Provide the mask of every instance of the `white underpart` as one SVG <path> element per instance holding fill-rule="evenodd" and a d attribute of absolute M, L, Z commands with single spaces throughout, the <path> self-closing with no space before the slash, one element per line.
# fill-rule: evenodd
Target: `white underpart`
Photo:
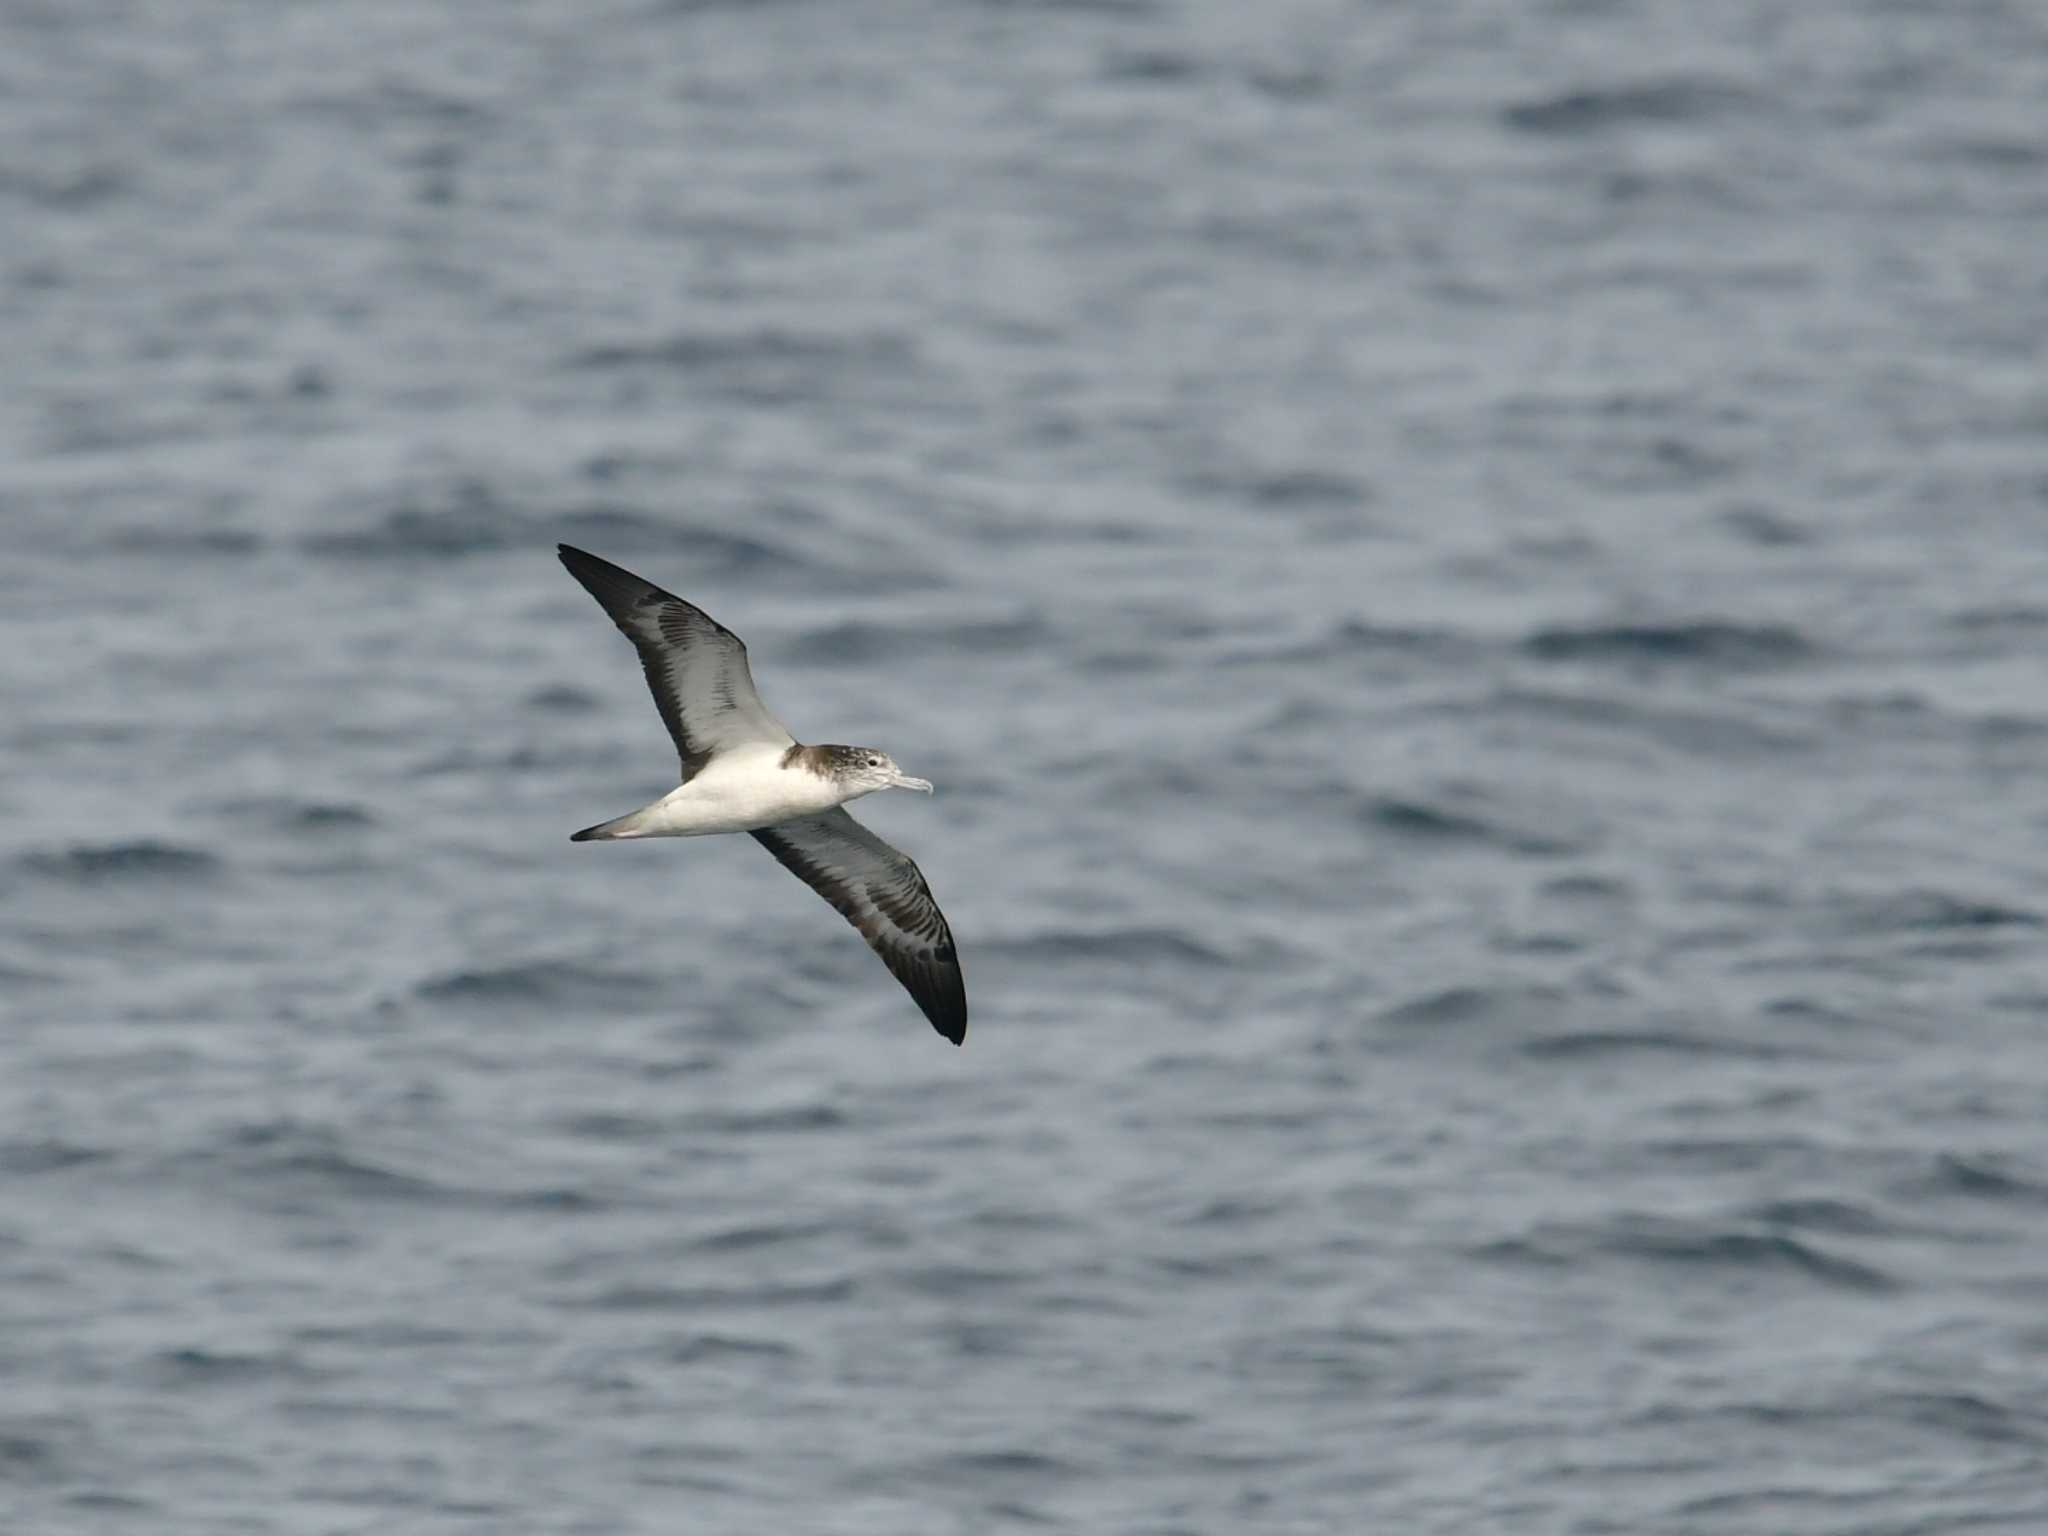
<path fill-rule="evenodd" d="M 818 775 L 802 765 L 782 766 L 785 749 L 769 743 L 734 747 L 713 757 L 695 776 L 650 805 L 610 824 L 609 838 L 691 836 L 744 831 L 826 811 L 866 791 L 849 792 L 840 781 Z"/>

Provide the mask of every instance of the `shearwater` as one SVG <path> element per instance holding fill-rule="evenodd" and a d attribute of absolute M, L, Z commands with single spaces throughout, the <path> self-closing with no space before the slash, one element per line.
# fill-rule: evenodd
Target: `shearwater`
<path fill-rule="evenodd" d="M 918 1003 L 936 1030 L 959 1046 L 968 1023 L 964 983 L 950 928 L 913 860 L 849 816 L 844 803 L 885 788 L 933 791 L 931 782 L 904 774 L 888 754 L 875 748 L 801 744 L 765 707 L 755 688 L 744 642 L 696 606 L 594 555 L 560 544 L 560 559 L 637 648 L 656 704 L 680 755 L 680 785 L 649 806 L 571 834 L 574 841 L 690 836 L 746 831 L 849 920 Z"/>

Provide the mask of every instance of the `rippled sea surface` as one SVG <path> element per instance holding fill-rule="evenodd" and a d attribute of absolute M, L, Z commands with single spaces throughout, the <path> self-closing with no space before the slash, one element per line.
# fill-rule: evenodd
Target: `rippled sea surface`
<path fill-rule="evenodd" d="M 1220 0 L 808 3 L 22 0 L 0 23 L 0 1517 L 19 1532 L 1532 1533 L 1923 1533 L 2048 1531 L 2048 136 L 2048 13 L 2025 1 L 1238 3 Z M 627 645 L 552 558 L 560 538 L 642 570 L 747 636 L 768 702 L 804 739 L 882 744 L 940 793 L 868 799 L 859 814 L 919 858 L 958 934 L 975 1013 L 964 1051 L 944 1044 L 842 921 L 745 838 L 571 847 L 566 834 L 665 790 L 674 762 Z"/>

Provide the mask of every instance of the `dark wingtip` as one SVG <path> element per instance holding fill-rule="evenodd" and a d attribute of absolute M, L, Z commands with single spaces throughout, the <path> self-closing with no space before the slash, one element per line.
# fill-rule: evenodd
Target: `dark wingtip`
<path fill-rule="evenodd" d="M 621 566 L 567 544 L 558 544 L 558 557 L 569 573 L 619 621 L 622 612 L 652 600 L 675 601 L 673 596 Z"/>
<path fill-rule="evenodd" d="M 951 942 L 951 935 L 946 933 L 946 966 L 925 978 L 925 988 L 913 989 L 922 1009 L 935 1030 L 957 1047 L 964 1046 L 968 1025 L 968 1002 L 964 983 Z"/>
<path fill-rule="evenodd" d="M 599 829 L 599 826 L 590 826 L 572 833 L 569 840 L 573 842 L 580 842 L 594 840 Z"/>
<path fill-rule="evenodd" d="M 632 579 L 631 574 L 609 561 L 567 543 L 557 543 L 558 560 L 576 577 L 587 584 L 591 575 L 610 574 L 624 575 Z"/>

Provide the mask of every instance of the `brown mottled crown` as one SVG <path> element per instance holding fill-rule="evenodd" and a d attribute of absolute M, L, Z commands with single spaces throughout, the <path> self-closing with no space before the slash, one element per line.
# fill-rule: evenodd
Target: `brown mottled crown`
<path fill-rule="evenodd" d="M 865 765 L 870 757 L 880 758 L 884 755 L 875 749 L 833 744 L 793 745 L 781 759 L 783 767 L 803 767 L 823 778 L 846 777 Z"/>

